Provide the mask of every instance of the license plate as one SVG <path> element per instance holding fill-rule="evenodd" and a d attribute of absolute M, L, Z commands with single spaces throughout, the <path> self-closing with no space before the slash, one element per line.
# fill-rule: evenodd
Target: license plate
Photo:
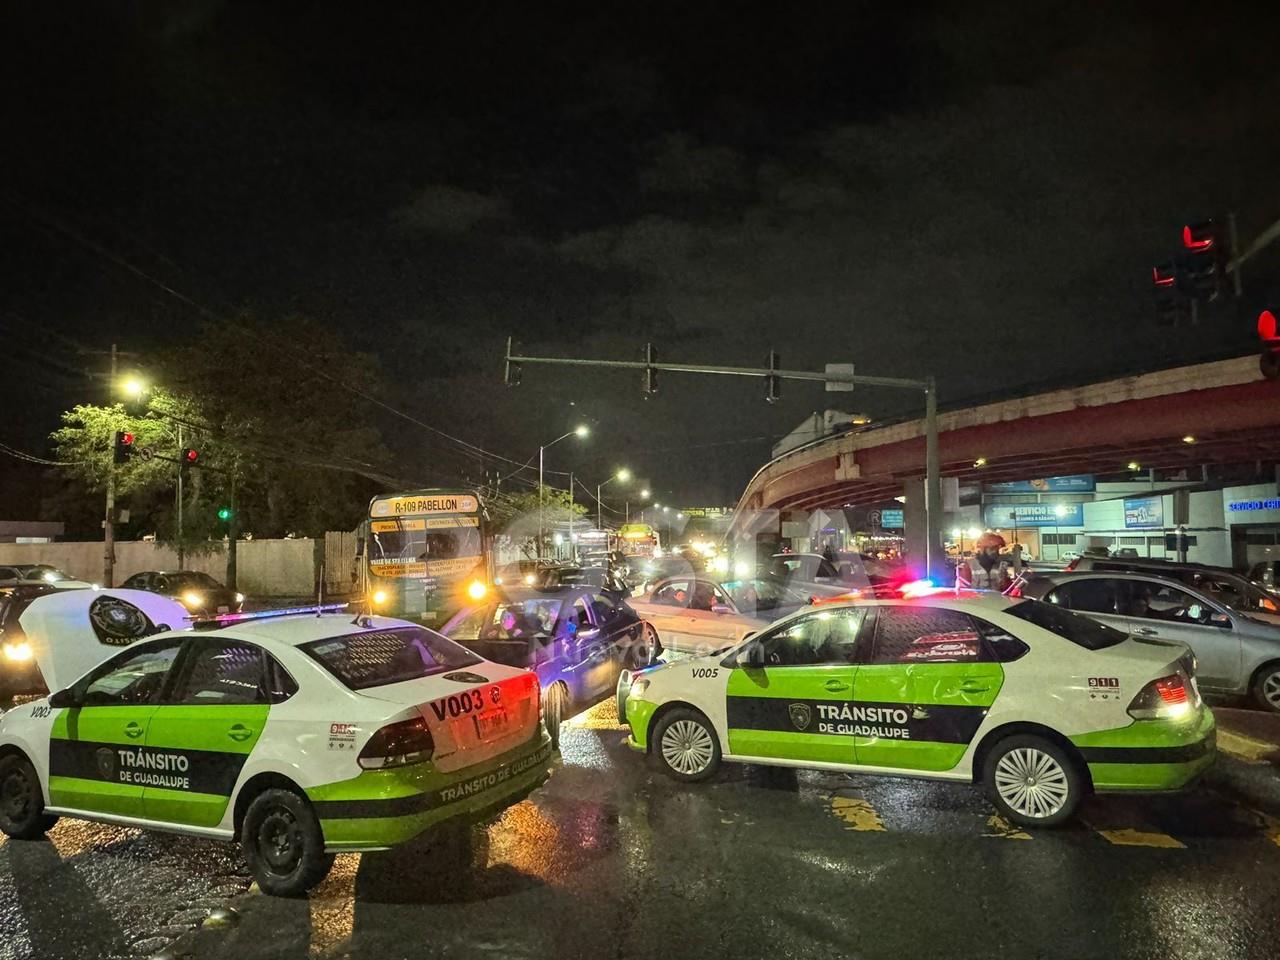
<path fill-rule="evenodd" d="M 488 740 L 505 733 L 509 725 L 509 716 L 504 712 L 497 712 L 489 714 L 477 715 L 473 717 L 478 738 L 482 740 Z"/>
<path fill-rule="evenodd" d="M 219 605 L 217 609 L 217 613 L 228 613 L 230 610 L 229 606 L 225 605 Z"/>

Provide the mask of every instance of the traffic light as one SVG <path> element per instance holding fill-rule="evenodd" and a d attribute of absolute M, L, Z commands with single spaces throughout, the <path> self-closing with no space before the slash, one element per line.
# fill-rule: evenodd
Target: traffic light
<path fill-rule="evenodd" d="M 643 390 L 645 395 L 646 399 L 656 393 L 658 388 L 657 383 L 657 372 L 652 366 L 656 361 L 655 353 L 651 344 L 646 344 L 645 360 L 646 364 Z"/>
<path fill-rule="evenodd" d="M 232 510 L 228 507 L 222 507 L 217 511 L 217 516 L 220 521 L 226 522 L 230 520 L 233 514 Z"/>
<path fill-rule="evenodd" d="M 113 458 L 114 464 L 124 464 L 132 457 L 135 451 L 134 446 L 135 437 L 133 433 L 125 431 L 117 431 L 115 435 Z"/>
<path fill-rule="evenodd" d="M 1257 327 L 1259 337 L 1262 342 L 1262 351 L 1260 357 L 1260 369 L 1264 377 L 1271 380 L 1280 379 L 1280 332 L 1278 328 L 1276 314 L 1270 310 L 1263 310 L 1259 315 Z"/>
<path fill-rule="evenodd" d="M 766 377 L 766 391 L 765 397 L 768 403 L 776 403 L 780 396 L 781 379 L 776 373 L 780 368 L 780 360 L 777 352 L 771 351 L 768 356 L 767 367 L 771 371 Z"/>
<path fill-rule="evenodd" d="M 520 384 L 522 375 L 522 369 L 520 364 L 511 360 L 514 350 L 517 346 L 514 342 L 512 337 L 508 337 L 507 348 L 504 370 L 504 383 L 508 386 L 516 386 Z"/>
<path fill-rule="evenodd" d="M 199 459 L 199 452 L 193 448 L 186 448 L 182 450 L 179 460 L 180 467 L 185 468 L 195 465 Z"/>
<path fill-rule="evenodd" d="M 1179 284 L 1179 272 L 1175 262 L 1167 262 L 1152 267 L 1154 297 L 1157 313 L 1157 321 L 1162 325 L 1173 326 L 1182 320 L 1187 319 L 1189 314 L 1189 305 Z"/>
<path fill-rule="evenodd" d="M 1194 299 L 1208 301 L 1215 300 L 1225 285 L 1230 254 L 1230 243 L 1221 225 L 1215 219 L 1184 226 L 1182 237 L 1184 253 L 1181 272 L 1185 292 Z"/>

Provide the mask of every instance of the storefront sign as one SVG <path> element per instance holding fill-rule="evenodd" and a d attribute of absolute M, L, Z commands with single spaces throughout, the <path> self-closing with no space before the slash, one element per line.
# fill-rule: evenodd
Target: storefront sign
<path fill-rule="evenodd" d="M 1163 497 L 1158 495 L 1144 498 L 1127 498 L 1123 500 L 1124 520 L 1125 529 L 1145 529 L 1160 528 L 1164 527 L 1163 502 Z"/>
<path fill-rule="evenodd" d="M 1048 503 L 1014 504 L 987 504 L 984 513 L 984 524 L 990 528 L 1041 527 L 1069 527 L 1084 526 L 1083 503 L 1056 504 Z"/>
<path fill-rule="evenodd" d="M 1280 510 L 1280 499 L 1268 499 L 1264 500 L 1235 501 L 1228 504 L 1228 510 L 1231 512 L 1242 512 L 1268 510 Z"/>
<path fill-rule="evenodd" d="M 985 485 L 989 492 L 1007 492 L 1078 493 L 1093 492 L 1096 488 L 1095 478 L 1091 475 L 1074 475 L 1069 476 L 1041 478 L 1023 481 L 998 482 Z"/>
<path fill-rule="evenodd" d="M 886 509 L 879 511 L 880 516 L 879 526 L 884 529 L 900 529 L 904 527 L 904 511 L 901 509 Z"/>

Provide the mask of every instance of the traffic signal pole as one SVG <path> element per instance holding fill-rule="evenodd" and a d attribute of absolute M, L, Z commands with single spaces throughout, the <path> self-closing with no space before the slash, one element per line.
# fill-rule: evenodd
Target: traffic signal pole
<path fill-rule="evenodd" d="M 915 379 L 869 376 L 844 370 L 812 371 L 779 369 L 773 366 L 759 368 L 683 363 L 667 363 L 646 361 L 625 361 L 517 355 L 513 353 L 513 340 L 509 338 L 505 358 L 507 383 L 518 383 L 522 364 L 535 364 L 639 370 L 646 373 L 646 382 L 651 382 L 654 371 L 711 375 L 753 377 L 767 379 L 805 381 L 922 391 L 925 402 L 925 458 L 926 568 L 930 576 L 937 577 L 944 575 L 941 532 L 942 516 L 936 382 L 932 376 L 919 380 Z"/>
<path fill-rule="evenodd" d="M 114 586 L 114 555 L 115 491 L 116 465 L 113 456 L 108 463 L 104 525 L 104 552 L 103 587 L 110 587 Z M 118 360 L 117 345 L 112 343 L 110 353 L 110 371 L 108 385 L 109 396 L 113 396 L 118 372 Z"/>

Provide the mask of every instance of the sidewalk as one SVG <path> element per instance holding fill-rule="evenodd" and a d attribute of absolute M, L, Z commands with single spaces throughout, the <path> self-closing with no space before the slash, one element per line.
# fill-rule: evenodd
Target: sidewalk
<path fill-rule="evenodd" d="M 1217 744 L 1220 751 L 1240 761 L 1255 765 L 1268 764 L 1280 768 L 1280 714 L 1271 713 L 1258 710 L 1223 707 L 1212 707 L 1218 725 Z"/>

